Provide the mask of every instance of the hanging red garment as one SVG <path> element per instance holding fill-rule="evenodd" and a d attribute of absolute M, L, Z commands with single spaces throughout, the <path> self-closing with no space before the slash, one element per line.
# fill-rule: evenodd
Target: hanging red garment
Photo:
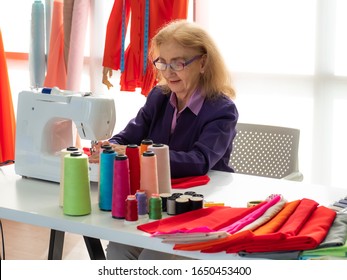
<path fill-rule="evenodd" d="M 9 160 L 14 160 L 15 156 L 15 131 L 16 127 L 14 110 L 13 106 L 12 97 L 8 73 L 4 47 L 2 39 L 2 34 L 0 29 L 0 163 Z"/>
<path fill-rule="evenodd" d="M 156 75 L 148 57 L 148 49 L 151 38 L 155 35 L 159 28 L 170 21 L 176 19 L 186 19 L 188 11 L 188 0 L 174 0 L 170 1 L 164 0 L 115 0 L 109 19 L 107 26 L 103 62 L 103 66 L 116 70 L 121 70 L 121 76 L 120 85 L 122 91 L 135 91 L 136 88 L 142 88 L 141 93 L 146 96 L 156 83 Z M 125 34 L 128 28 L 130 14 L 131 14 L 130 29 L 130 41 L 126 50 L 122 49 L 122 45 L 124 41 Z"/>

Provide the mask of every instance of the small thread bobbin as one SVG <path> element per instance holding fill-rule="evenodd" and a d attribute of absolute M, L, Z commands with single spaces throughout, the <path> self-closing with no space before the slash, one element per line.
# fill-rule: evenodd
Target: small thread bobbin
<path fill-rule="evenodd" d="M 128 221 L 133 222 L 138 220 L 138 203 L 135 195 L 128 195 L 126 201 L 126 207 L 125 220 Z"/>
<path fill-rule="evenodd" d="M 162 201 L 160 196 L 158 195 L 160 194 L 152 194 L 149 200 L 149 218 L 155 220 L 161 219 L 162 217 Z"/>

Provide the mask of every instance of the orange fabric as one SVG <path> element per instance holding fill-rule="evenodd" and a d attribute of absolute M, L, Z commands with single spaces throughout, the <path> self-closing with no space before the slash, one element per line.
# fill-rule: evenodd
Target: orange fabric
<path fill-rule="evenodd" d="M 5 55 L 4 47 L 3 43 L 1 29 L 0 32 L 0 162 L 2 162 L 15 159 L 15 131 L 16 127 L 14 110 L 13 106 L 12 97 Z"/>
<path fill-rule="evenodd" d="M 64 56 L 64 37 L 63 14 L 63 1 L 55 0 L 53 6 L 53 11 L 51 31 L 49 54 L 47 62 L 47 72 L 44 84 L 45 87 L 58 87 L 61 89 L 66 89 L 66 83 L 67 79 L 66 74 L 66 68 Z"/>
<path fill-rule="evenodd" d="M 138 87 L 142 88 L 142 94 L 147 96 L 149 92 L 156 83 L 156 73 L 149 58 L 148 60 L 145 74 L 144 71 L 143 59 L 144 53 L 144 36 L 145 0 L 125 0 L 126 18 L 126 30 L 128 26 L 130 12 L 131 14 L 131 23 L 130 41 L 129 45 L 125 51 L 125 68 L 123 73 L 121 73 L 121 79 L 120 83 L 122 91 L 133 91 Z M 115 0 L 109 19 L 107 26 L 103 62 L 103 66 L 116 70 L 120 70 L 121 42 L 121 37 L 123 0 Z M 149 19 L 148 46 L 151 39 L 156 33 L 161 26 L 170 21 L 176 19 L 186 19 L 188 11 L 188 0 L 174 0 L 170 1 L 164 0 L 149 0 Z"/>
<path fill-rule="evenodd" d="M 253 231 L 255 235 L 259 235 L 271 233 L 276 232 L 287 220 L 292 213 L 293 213 L 300 202 L 300 200 L 296 200 L 294 201 L 288 202 L 280 212 L 268 222 L 260 227 Z"/>

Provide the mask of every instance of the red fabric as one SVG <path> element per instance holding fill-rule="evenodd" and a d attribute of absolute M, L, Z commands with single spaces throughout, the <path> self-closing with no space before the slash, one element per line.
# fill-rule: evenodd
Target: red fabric
<path fill-rule="evenodd" d="M 168 233 L 172 231 L 183 230 L 189 230 L 200 227 L 207 227 L 213 230 L 217 231 L 222 228 L 230 224 L 231 224 L 259 208 L 262 204 L 249 208 L 233 208 L 229 207 L 219 206 L 204 208 L 188 212 L 178 215 L 159 220 L 152 222 L 140 225 L 136 228 L 152 234 L 156 232 Z"/>
<path fill-rule="evenodd" d="M 236 253 L 241 251 L 252 252 L 269 252 L 295 250 L 303 250 L 314 249 L 323 241 L 329 230 L 336 216 L 336 212 L 326 207 L 321 206 L 314 209 L 310 216 L 302 226 L 295 236 L 292 231 L 287 231 L 288 225 L 284 226 L 280 231 L 273 233 L 260 235 L 256 235 L 250 231 L 245 231 L 237 233 L 223 239 L 192 244 L 187 244 L 175 245 L 173 249 L 181 250 L 194 251 L 199 250 L 204 253 L 213 253 L 225 251 L 228 253 Z M 301 208 L 295 217 L 297 217 L 304 212 Z M 290 223 L 291 224 L 296 222 L 293 218 Z"/>
<path fill-rule="evenodd" d="M 144 49 L 144 28 L 145 0 L 125 0 L 126 16 L 126 29 L 128 28 L 130 12 L 131 14 L 131 23 L 130 42 L 125 52 L 125 68 L 123 73 L 121 73 L 121 80 L 120 82 L 122 91 L 134 91 L 136 87 L 142 87 L 142 94 L 146 96 L 155 84 L 156 80 L 155 70 L 150 60 L 148 60 L 147 65 L 146 72 L 143 73 L 144 67 L 143 63 Z M 107 26 L 103 62 L 103 66 L 116 70 L 120 69 L 122 15 L 123 5 L 123 0 L 115 0 L 109 19 Z M 148 45 L 151 39 L 156 33 L 158 29 L 166 23 L 174 19 L 186 19 L 188 11 L 188 0 L 149 0 L 149 22 Z"/>
<path fill-rule="evenodd" d="M 318 203 L 312 200 L 304 198 L 301 201 L 293 213 L 288 219 L 286 223 L 277 231 L 285 233 L 288 236 L 294 236 L 298 234 L 298 233 L 305 224 L 307 220 L 311 217 L 312 213 L 317 209 Z"/>
<path fill-rule="evenodd" d="M 5 52 L 3 43 L 1 29 L 0 32 L 0 162 L 2 162 L 15 159 L 15 133 L 16 125 L 10 85 L 8 74 L 7 65 L 5 56 Z"/>
<path fill-rule="evenodd" d="M 171 184 L 173 189 L 184 189 L 207 184 L 210 180 L 210 177 L 207 175 L 203 175 L 199 176 L 194 176 L 179 178 L 172 178 L 171 180 Z"/>
<path fill-rule="evenodd" d="M 240 251 L 255 252 L 269 252 L 278 251 L 301 250 L 308 250 L 316 248 L 325 238 L 336 216 L 336 212 L 328 208 L 322 206 L 317 208 L 303 226 L 301 232 L 300 230 L 296 236 L 290 235 L 280 232 L 272 234 L 266 235 L 253 236 L 250 242 L 229 247 L 226 251 L 228 253 L 235 253 Z"/>

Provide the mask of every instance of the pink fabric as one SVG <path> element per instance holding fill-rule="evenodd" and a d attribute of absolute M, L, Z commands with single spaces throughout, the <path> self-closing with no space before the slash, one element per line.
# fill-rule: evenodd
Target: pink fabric
<path fill-rule="evenodd" d="M 55 0 L 53 6 L 53 13 L 52 20 L 51 33 L 49 53 L 47 64 L 47 70 L 46 77 L 44 83 L 44 87 L 58 87 L 61 89 L 66 89 L 66 71 L 64 55 L 64 39 L 63 16 L 63 4 L 62 0 Z"/>
<path fill-rule="evenodd" d="M 74 0 L 71 29 L 69 51 L 67 69 L 67 84 L 66 86 L 67 90 L 80 91 L 80 86 L 82 78 L 83 65 L 84 61 L 84 54 L 85 40 L 86 32 L 88 24 L 88 18 L 90 6 L 90 1 L 80 0 Z"/>
<path fill-rule="evenodd" d="M 272 198 L 271 198 L 263 205 L 256 210 L 250 213 L 246 216 L 232 224 L 224 228 L 220 229 L 220 231 L 224 231 L 229 233 L 231 234 L 236 232 L 240 230 L 247 225 L 253 222 L 261 216 L 271 207 L 277 203 L 281 200 L 281 196 L 280 195 L 276 195 Z"/>

